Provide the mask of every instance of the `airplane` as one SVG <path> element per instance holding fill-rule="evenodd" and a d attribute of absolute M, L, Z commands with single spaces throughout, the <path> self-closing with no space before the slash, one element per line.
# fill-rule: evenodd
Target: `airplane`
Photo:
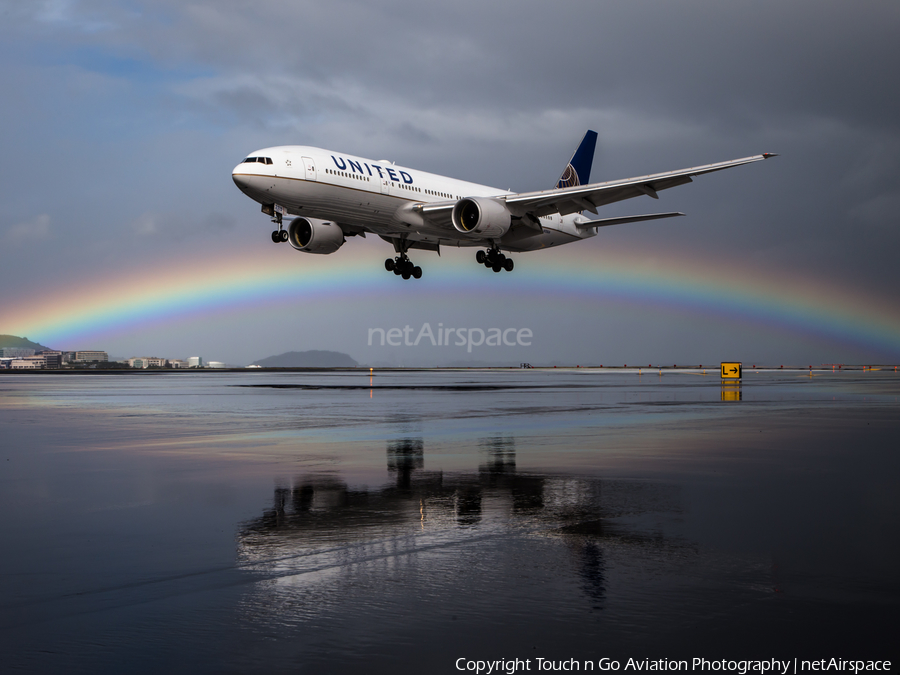
<path fill-rule="evenodd" d="M 411 249 L 439 252 L 441 247 L 484 247 L 476 252 L 476 261 L 497 272 L 514 270 L 513 260 L 502 252 L 523 252 L 548 248 L 593 237 L 600 227 L 681 216 L 681 211 L 618 217 L 599 218 L 598 207 L 644 195 L 658 200 L 658 191 L 692 182 L 692 177 L 774 157 L 773 152 L 717 163 L 614 181 L 589 183 L 598 133 L 589 129 L 552 190 L 516 193 L 399 166 L 388 160 L 377 161 L 308 146 L 279 146 L 254 151 L 233 169 L 232 177 L 239 190 L 257 202 L 277 227 L 270 236 L 275 243 L 287 242 L 299 252 L 330 255 L 343 245 L 347 237 L 374 234 L 393 245 L 396 257 L 385 260 L 385 269 L 405 279 L 422 277 L 422 269 L 407 256 Z M 284 230 L 284 216 L 293 216 Z"/>

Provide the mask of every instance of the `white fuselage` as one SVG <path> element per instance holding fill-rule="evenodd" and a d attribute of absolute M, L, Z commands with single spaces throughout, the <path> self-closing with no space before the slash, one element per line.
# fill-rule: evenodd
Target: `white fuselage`
<path fill-rule="evenodd" d="M 233 180 L 246 195 L 263 205 L 279 205 L 287 214 L 334 221 L 348 234 L 371 232 L 387 238 L 397 237 L 440 246 L 486 246 L 486 239 L 472 237 L 413 215 L 413 205 L 454 201 L 470 197 L 492 197 L 511 194 L 507 191 L 398 166 L 388 161 L 377 161 L 307 146 L 279 146 L 256 151 L 250 156 L 272 160 L 239 164 L 233 171 Z M 496 243 L 505 250 L 524 251 L 546 248 L 594 236 L 595 230 L 579 230 L 574 224 L 578 214 L 563 216 L 554 214 L 540 218 L 540 228 L 522 228 L 508 233 Z"/>

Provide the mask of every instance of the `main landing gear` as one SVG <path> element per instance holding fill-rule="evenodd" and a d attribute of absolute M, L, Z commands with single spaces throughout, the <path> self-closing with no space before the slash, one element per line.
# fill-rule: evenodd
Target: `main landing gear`
<path fill-rule="evenodd" d="M 395 275 L 402 276 L 406 281 L 411 277 L 417 279 L 421 278 L 422 274 L 422 268 L 414 265 L 404 252 L 394 259 L 389 258 L 385 260 L 385 267 L 387 271 L 393 271 Z"/>
<path fill-rule="evenodd" d="M 480 264 L 482 264 L 498 273 L 503 270 L 510 272 L 514 269 L 514 261 L 502 254 L 498 248 L 492 248 L 485 251 L 479 250 L 476 254 L 476 261 Z"/>

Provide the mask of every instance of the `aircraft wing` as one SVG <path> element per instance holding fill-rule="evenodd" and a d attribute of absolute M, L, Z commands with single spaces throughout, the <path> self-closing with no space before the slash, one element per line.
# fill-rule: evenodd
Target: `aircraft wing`
<path fill-rule="evenodd" d="M 644 195 L 658 199 L 657 191 L 692 182 L 692 177 L 762 160 L 775 156 L 773 152 L 744 158 L 669 172 L 642 176 L 621 180 L 518 194 L 501 196 L 497 199 L 504 201 L 512 212 L 517 215 L 533 214 L 538 217 L 558 213 L 564 215 L 585 210 L 595 213 L 597 207 Z"/>

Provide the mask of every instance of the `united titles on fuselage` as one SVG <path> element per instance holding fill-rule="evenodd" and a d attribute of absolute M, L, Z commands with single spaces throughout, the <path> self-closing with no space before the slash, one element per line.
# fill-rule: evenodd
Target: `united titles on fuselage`
<path fill-rule="evenodd" d="M 349 170 L 355 173 L 365 174 L 362 167 L 365 167 L 369 176 L 373 176 L 372 169 L 374 168 L 380 178 L 384 178 L 386 172 L 390 180 L 400 183 L 401 182 L 410 185 L 414 182 L 412 176 L 405 171 L 399 170 L 395 170 L 389 167 L 384 167 L 374 164 L 370 165 L 362 161 L 358 162 L 350 159 L 345 160 L 343 157 L 337 158 L 333 155 L 331 155 L 332 160 L 337 168 L 342 171 L 347 171 L 349 165 Z"/>

